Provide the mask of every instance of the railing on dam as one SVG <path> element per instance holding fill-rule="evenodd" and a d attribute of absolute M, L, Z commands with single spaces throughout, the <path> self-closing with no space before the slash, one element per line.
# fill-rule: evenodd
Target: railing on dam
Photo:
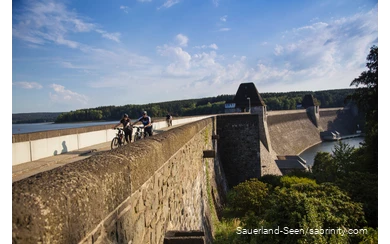
<path fill-rule="evenodd" d="M 20 134 L 12 135 L 12 165 L 16 165 L 63 153 L 64 153 L 102 143 L 111 141 L 116 132 L 112 128 L 113 125 L 100 125 L 98 126 L 92 126 L 80 128 L 67 129 Z M 172 126 L 200 120 L 214 115 L 210 115 L 208 116 L 200 116 L 177 119 L 173 120 Z M 153 129 L 157 130 L 166 126 L 166 121 L 153 122 Z"/>

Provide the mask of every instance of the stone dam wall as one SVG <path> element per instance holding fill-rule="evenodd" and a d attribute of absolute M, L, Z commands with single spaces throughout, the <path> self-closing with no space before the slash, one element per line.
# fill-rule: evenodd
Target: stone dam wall
<path fill-rule="evenodd" d="M 221 183 L 223 179 L 216 180 L 215 177 L 222 177 L 223 170 L 210 159 L 203 158 L 203 150 L 212 150 L 216 143 L 212 138 L 216 128 L 214 118 L 209 118 L 173 129 L 165 133 L 148 138 L 109 152 L 105 152 L 13 183 L 12 189 L 13 243 L 162 243 L 165 233 L 170 230 L 201 230 L 206 232 L 206 239 L 210 240 L 210 210 L 207 191 L 213 192 L 211 195 L 217 203 L 221 200 L 217 189 L 227 189 Z"/>
<path fill-rule="evenodd" d="M 302 112 L 268 116 L 267 119 L 269 131 L 270 136 L 273 149 L 278 155 L 294 155 L 298 154 L 307 148 L 311 146 L 321 142 L 320 133 L 316 126 L 311 122 L 306 113 L 307 112 L 303 110 Z"/>
<path fill-rule="evenodd" d="M 304 110 L 300 111 L 271 113 L 267 117 L 268 133 L 261 133 L 262 117 L 256 114 L 242 114 L 220 115 L 187 124 L 108 152 L 99 153 L 86 159 L 35 175 L 12 184 L 12 243 L 163 243 L 164 235 L 169 231 L 204 231 L 207 244 L 211 241 L 213 228 L 213 216 L 220 216 L 227 190 L 238 183 L 267 174 L 281 174 L 274 161 L 277 155 L 298 154 L 307 148 L 321 142 L 319 131 L 335 128 L 340 132 L 353 130 L 353 120 L 346 111 L 342 112 L 335 109 L 321 112 L 317 128 L 311 121 Z M 265 146 L 261 137 L 269 142 Z"/>
<path fill-rule="evenodd" d="M 321 142 L 320 133 L 321 131 L 332 130 L 336 130 L 343 135 L 352 134 L 356 131 L 356 118 L 354 118 L 349 110 L 344 110 L 341 108 L 336 108 L 332 109 L 320 109 L 319 114 L 318 127 L 316 127 L 309 117 L 305 110 L 276 114 L 272 114 L 267 116 L 268 127 L 273 149 L 277 155 L 297 155 L 308 148 Z"/>
<path fill-rule="evenodd" d="M 325 130 L 337 131 L 344 135 L 354 134 L 358 128 L 356 124 L 360 124 L 360 129 L 364 129 L 364 123 L 363 118 L 353 116 L 351 110 L 347 110 L 335 109 L 333 110 L 330 109 L 326 110 L 320 110 L 320 121 L 319 126 Z"/>

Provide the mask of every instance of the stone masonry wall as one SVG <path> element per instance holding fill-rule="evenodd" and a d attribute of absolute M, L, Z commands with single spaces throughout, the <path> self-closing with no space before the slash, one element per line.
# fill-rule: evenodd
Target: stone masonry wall
<path fill-rule="evenodd" d="M 333 110 L 328 110 L 320 111 L 320 125 L 324 131 L 328 130 L 341 132 L 340 133 L 343 135 L 353 134 L 356 132 L 357 128 L 357 124 L 360 124 L 360 126 L 364 125 L 364 121 L 354 116 L 350 110 L 335 109 Z"/>
<path fill-rule="evenodd" d="M 273 150 L 268 151 L 266 147 L 260 140 L 259 116 L 255 114 L 238 114 L 224 115 L 206 119 L 179 127 L 152 137 L 147 138 L 115 150 L 97 154 L 89 158 L 41 173 L 12 184 L 12 243 L 162 243 L 165 233 L 170 230 L 203 230 L 210 242 L 213 211 L 210 207 L 213 202 L 217 209 L 223 205 L 223 196 L 227 189 L 226 182 L 231 187 L 245 180 L 267 174 L 280 174 L 274 163 L 275 155 L 297 154 L 320 141 L 319 131 L 308 118 L 305 111 L 293 113 L 280 113 L 267 116 L 268 128 Z M 337 121 L 338 112 L 327 112 L 320 115 L 320 124 L 335 125 L 340 129 L 346 120 Z M 216 150 L 216 159 L 203 158 L 203 150 Z M 220 137 L 212 138 L 216 134 Z"/>
<path fill-rule="evenodd" d="M 351 112 L 342 108 L 334 108 L 330 109 L 320 109 L 319 111 L 318 128 L 314 125 L 304 110 L 295 112 L 286 112 L 267 116 L 269 131 L 273 149 L 278 155 L 299 154 L 309 147 L 321 142 L 320 133 L 321 131 L 332 130 L 337 130 L 343 135 L 352 134 L 356 128 L 357 118 L 352 115 Z"/>
<path fill-rule="evenodd" d="M 14 183 L 12 187 L 13 243 L 162 243 L 165 232 L 169 230 L 204 230 L 210 240 L 210 211 L 207 198 L 206 167 L 203 151 L 213 149 L 212 135 L 215 130 L 215 124 L 213 118 L 200 121 L 185 125 L 112 151 L 99 154 L 78 162 L 48 171 Z M 210 165 L 209 170 L 215 166 Z"/>
<path fill-rule="evenodd" d="M 259 126 L 260 140 L 261 142 L 265 147 L 268 151 L 272 151 L 272 147 L 270 139 L 269 131 L 267 121 L 267 113 L 266 108 L 265 106 L 261 106 L 259 107 L 254 107 L 257 109 L 252 112 L 253 113 L 255 113 L 259 115 Z"/>
<path fill-rule="evenodd" d="M 259 125 L 259 116 L 256 114 L 249 114 L 241 115 L 226 115 L 217 117 L 217 133 L 220 138 L 218 141 L 218 152 L 220 157 L 229 187 L 230 188 L 251 178 L 259 178 L 261 173 L 260 164 L 260 148 Z"/>
<path fill-rule="evenodd" d="M 267 116 L 269 132 L 271 140 L 273 150 L 279 155 L 293 155 L 300 154 L 301 152 L 309 147 L 321 142 L 320 134 L 318 129 L 316 127 L 310 120 L 307 116 L 306 111 L 301 111 L 303 112 L 280 114 L 278 115 L 269 115 Z"/>
<path fill-rule="evenodd" d="M 277 160 L 277 155 L 271 148 L 271 151 L 267 150 L 267 149 L 261 141 L 260 146 L 261 168 L 261 176 L 268 175 L 283 175 L 275 162 L 276 158 Z"/>

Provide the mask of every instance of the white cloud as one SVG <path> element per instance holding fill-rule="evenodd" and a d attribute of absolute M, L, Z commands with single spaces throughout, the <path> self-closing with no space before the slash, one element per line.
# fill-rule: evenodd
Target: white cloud
<path fill-rule="evenodd" d="M 180 46 L 186 47 L 189 39 L 188 38 L 188 37 L 182 34 L 178 34 L 176 37 L 176 41 L 178 42 Z"/>
<path fill-rule="evenodd" d="M 68 103 L 72 104 L 79 103 L 87 104 L 88 98 L 87 96 L 80 94 L 77 93 L 70 90 L 65 89 L 65 87 L 61 85 L 56 84 L 52 84 L 49 86 L 53 89 L 54 93 L 50 92 L 49 95 L 51 99 L 53 102 L 64 103 Z"/>
<path fill-rule="evenodd" d="M 64 68 L 73 69 L 77 69 L 84 70 L 85 73 L 88 70 L 90 70 L 97 69 L 91 65 L 81 65 L 83 64 L 79 65 L 77 64 L 75 65 L 74 63 L 67 61 L 59 61 L 60 66 Z"/>
<path fill-rule="evenodd" d="M 212 0 L 213 4 L 217 7 L 219 6 L 219 0 Z"/>
<path fill-rule="evenodd" d="M 13 82 L 12 84 L 20 87 L 24 89 L 41 89 L 42 87 L 43 86 L 36 82 L 27 82 L 24 81 L 20 82 Z"/>
<path fill-rule="evenodd" d="M 73 41 L 64 39 L 62 36 L 58 36 L 54 41 L 59 44 L 65 45 L 71 48 L 78 48 L 80 45 L 80 43 Z"/>
<path fill-rule="evenodd" d="M 78 67 L 74 66 L 71 62 L 61 62 L 61 66 L 65 68 L 67 68 L 74 69 Z"/>
<path fill-rule="evenodd" d="M 218 30 L 222 32 L 226 31 L 230 31 L 232 29 L 230 28 L 221 28 Z"/>
<path fill-rule="evenodd" d="M 219 19 L 223 22 L 226 22 L 227 21 L 227 17 L 229 16 L 225 15 L 223 16 Z"/>
<path fill-rule="evenodd" d="M 365 59 L 370 47 L 377 39 L 377 26 L 376 21 L 377 13 L 370 13 L 359 15 L 326 23 L 322 22 L 313 23 L 309 25 L 295 28 L 285 33 L 285 39 L 281 39 L 277 45 L 263 41 L 262 45 L 275 45 L 274 49 L 269 50 L 276 55 L 263 57 L 258 56 L 256 60 L 263 60 L 254 65 L 249 62 L 245 56 L 237 56 L 232 59 L 225 59 L 214 51 L 197 53 L 186 53 L 188 58 L 185 62 L 187 82 L 182 85 L 181 90 L 190 89 L 194 96 L 201 95 L 207 96 L 212 94 L 209 90 L 218 89 L 221 94 L 222 89 L 237 86 L 243 82 L 253 82 L 263 89 L 279 91 L 304 90 L 317 90 L 333 88 L 347 88 L 350 82 L 364 70 Z M 194 46 L 194 49 L 206 49 L 211 47 L 206 45 Z M 169 64 L 169 67 L 177 67 Z"/>
<path fill-rule="evenodd" d="M 133 67 L 140 67 L 138 68 L 144 67 L 148 67 L 153 62 L 148 57 L 135 54 L 131 53 L 127 54 L 126 52 L 124 55 L 124 59 L 128 60 L 127 61 L 128 66 Z"/>
<path fill-rule="evenodd" d="M 209 44 L 209 48 L 211 48 L 217 50 L 218 48 L 218 46 L 214 43 L 210 45 Z"/>
<path fill-rule="evenodd" d="M 158 7 L 158 9 L 165 8 L 169 8 L 176 4 L 180 2 L 180 0 L 167 0 L 162 6 Z"/>
<path fill-rule="evenodd" d="M 168 74 L 177 75 L 183 75 L 188 74 L 187 70 L 188 71 L 191 65 L 190 60 L 191 62 L 191 55 L 180 47 L 174 47 L 166 45 L 162 46 L 164 47 L 157 47 L 157 51 L 161 56 L 165 56 L 170 58 L 174 61 L 173 62 L 169 64 L 166 70 Z"/>
<path fill-rule="evenodd" d="M 74 24 L 75 29 L 78 30 L 75 32 L 88 32 L 95 28 L 95 25 L 91 23 L 84 22 L 84 21 L 80 19 L 75 15 L 76 16 L 70 16 L 69 19 L 65 19 L 64 21 L 68 21 Z"/>
<path fill-rule="evenodd" d="M 122 68 L 127 69 L 131 66 L 136 67 L 146 67 L 152 63 L 151 59 L 145 56 L 139 55 L 134 53 L 130 53 L 130 52 L 124 49 L 118 49 L 114 51 L 111 51 L 103 49 L 95 49 L 86 49 L 85 52 L 89 54 L 96 63 L 96 65 L 100 65 L 109 69 L 112 69 L 112 66 L 116 65 L 120 65 Z"/>
<path fill-rule="evenodd" d="M 127 6 L 122 6 L 124 5 L 120 6 L 121 11 L 122 9 L 127 15 L 129 7 Z"/>
<path fill-rule="evenodd" d="M 70 39 L 71 33 L 88 32 L 120 43 L 120 33 L 110 33 L 64 8 L 61 14 L 48 9 L 55 9 L 55 5 L 44 11 L 32 10 L 24 17 L 23 15 L 15 16 L 16 21 L 13 27 L 13 36 L 40 47 L 44 44 L 53 43 L 80 49 L 80 55 L 55 61 L 55 64 L 66 68 L 79 70 L 71 74 L 80 77 L 83 71 L 88 72 L 81 80 L 85 80 L 87 85 L 95 89 L 97 93 L 107 87 L 121 89 L 128 88 L 134 95 L 125 97 L 135 97 L 140 90 L 148 89 L 148 103 L 163 91 L 175 89 L 176 99 L 181 99 L 184 95 L 189 98 L 219 94 L 232 94 L 241 82 L 255 82 L 260 92 L 266 90 L 283 91 L 300 89 L 311 90 L 325 89 L 330 87 L 339 88 L 348 86 L 350 82 L 364 70 L 365 59 L 370 47 L 377 37 L 377 13 L 373 12 L 327 22 L 318 22 L 292 28 L 284 33 L 286 38 L 275 41 L 272 37 L 267 37 L 267 43 L 263 39 L 257 40 L 257 48 L 267 51 L 254 50 L 250 53 L 242 53 L 234 49 L 235 57 L 228 53 L 225 58 L 215 43 L 196 46 L 187 48 L 194 40 L 181 33 L 173 37 L 167 45 L 160 45 L 156 49 L 158 57 L 141 53 L 134 53 L 119 45 L 111 45 L 109 49 L 104 49 L 97 46 L 88 46 Z M 64 86 L 52 84 L 50 98 L 54 101 L 64 103 L 74 102 L 80 104 L 92 103 L 93 96 L 90 100 L 84 95 L 68 90 Z M 12 85 L 29 89 L 38 89 L 43 86 L 33 82 L 16 82 Z M 215 29 L 221 31 L 231 30 L 220 25 Z M 80 21 L 71 21 L 69 15 Z M 134 100 L 135 104 L 142 101 Z"/>
<path fill-rule="evenodd" d="M 76 12 L 68 10 L 65 4 L 60 2 L 56 2 L 53 0 L 41 0 L 39 1 L 26 1 L 25 5 L 21 6 L 20 11 L 14 15 L 14 19 L 12 29 L 13 38 L 17 38 L 26 42 L 29 44 L 43 45 L 48 43 L 52 43 L 66 46 L 72 48 L 80 48 L 84 45 L 69 38 L 70 34 L 75 33 L 90 32 L 94 30 L 98 30 L 97 25 L 86 20 Z M 110 39 L 118 42 L 120 34 L 118 33 L 109 33 L 103 30 L 102 37 Z"/>
<path fill-rule="evenodd" d="M 209 45 L 196 46 L 193 48 L 200 49 L 206 49 L 208 48 L 217 50 L 218 48 L 218 46 L 214 43 Z"/>
<path fill-rule="evenodd" d="M 97 29 L 96 28 L 96 32 L 102 35 L 102 37 L 112 40 L 119 43 L 120 41 L 119 39 L 121 34 L 117 32 L 115 33 L 109 33 L 103 30 Z"/>
<path fill-rule="evenodd" d="M 282 54 L 284 49 L 281 45 L 276 45 L 276 47 L 274 49 L 274 54 L 278 56 Z"/>
<path fill-rule="evenodd" d="M 343 69 L 357 69 L 359 66 L 364 68 L 365 59 L 370 47 L 377 42 L 378 35 L 377 11 L 373 10 L 366 13 L 360 13 L 353 16 L 334 20 L 327 23 L 322 22 L 318 22 L 308 25 L 292 29 L 291 31 L 286 32 L 286 38 L 281 41 L 285 44 L 277 44 L 274 50 L 275 58 L 273 63 L 289 63 L 291 69 L 295 71 L 302 70 L 316 70 L 318 75 L 342 72 Z"/>
<path fill-rule="evenodd" d="M 139 2 L 151 2 L 153 0 L 136 0 Z"/>

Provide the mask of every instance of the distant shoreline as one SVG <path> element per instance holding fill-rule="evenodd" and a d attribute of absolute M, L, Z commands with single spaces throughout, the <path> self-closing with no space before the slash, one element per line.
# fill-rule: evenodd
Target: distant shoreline
<path fill-rule="evenodd" d="M 13 126 L 15 124 L 34 124 L 45 123 L 62 124 L 70 124 L 83 123 L 87 123 L 110 122 L 115 122 L 115 120 L 112 121 L 108 120 L 98 120 L 94 121 L 93 120 L 89 121 L 80 121 L 68 122 L 64 122 L 46 121 L 39 121 L 35 122 L 23 121 L 12 122 Z"/>

